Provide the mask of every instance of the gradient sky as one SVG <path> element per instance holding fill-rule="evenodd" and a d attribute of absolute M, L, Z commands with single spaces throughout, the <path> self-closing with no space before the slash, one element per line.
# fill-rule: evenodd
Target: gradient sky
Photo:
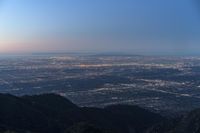
<path fill-rule="evenodd" d="M 0 0 L 0 53 L 13 52 L 126 52 L 136 54 L 200 54 L 200 5 L 197 0 Z"/>

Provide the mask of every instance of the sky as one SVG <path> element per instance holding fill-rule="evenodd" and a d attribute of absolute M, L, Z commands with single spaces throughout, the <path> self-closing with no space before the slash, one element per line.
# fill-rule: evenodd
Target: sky
<path fill-rule="evenodd" d="M 200 2 L 197 0 L 0 0 L 0 53 L 18 53 L 41 52 L 119 52 L 137 54 L 200 54 Z"/>

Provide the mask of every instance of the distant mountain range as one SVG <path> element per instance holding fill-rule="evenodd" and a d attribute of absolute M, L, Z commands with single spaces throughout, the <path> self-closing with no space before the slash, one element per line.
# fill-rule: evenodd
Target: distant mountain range
<path fill-rule="evenodd" d="M 165 118 L 160 115 L 141 108 L 137 106 L 119 105 L 114 105 L 103 108 L 104 109 L 99 108 L 79 107 L 74 104 L 70 101 L 63 97 L 53 94 L 45 94 L 41 95 L 29 96 L 18 97 L 7 94 L 0 94 L 0 133 L 200 133 L 200 110 L 193 111 L 185 116 L 178 118 L 173 119 L 169 119 Z"/>

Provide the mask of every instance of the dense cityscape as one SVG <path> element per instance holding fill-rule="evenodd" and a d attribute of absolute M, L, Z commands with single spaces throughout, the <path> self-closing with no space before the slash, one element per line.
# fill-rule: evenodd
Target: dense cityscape
<path fill-rule="evenodd" d="M 17 56 L 14 57 L 10 56 L 2 56 L 0 59 L 0 93 L 8 93 L 20 96 L 23 95 L 32 95 L 46 93 L 55 93 L 65 97 L 71 100 L 79 106 L 96 107 L 103 107 L 114 104 L 125 104 L 138 105 L 156 112 L 162 113 L 167 115 L 170 114 L 174 114 L 188 111 L 200 107 L 200 83 L 199 79 L 200 75 L 200 57 L 172 56 L 149 56 L 127 55 L 100 55 L 78 54 L 43 54 L 45 55 Z"/>

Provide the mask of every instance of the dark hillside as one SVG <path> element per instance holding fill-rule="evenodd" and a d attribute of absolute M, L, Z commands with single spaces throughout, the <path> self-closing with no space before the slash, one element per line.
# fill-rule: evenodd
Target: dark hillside
<path fill-rule="evenodd" d="M 79 133 L 78 130 L 81 133 L 86 131 L 95 132 L 100 132 L 131 133 L 141 133 L 151 126 L 164 120 L 164 118 L 159 115 L 146 110 L 136 106 L 130 106 L 120 105 L 110 106 L 103 109 L 97 108 L 81 108 L 77 106 L 67 99 L 57 95 L 53 94 L 47 94 L 31 96 L 16 97 L 11 95 L 5 94 L 0 94 L 0 108 L 1 106 L 0 115 L 0 131 L 4 131 L 8 130 L 17 132 L 21 133 L 29 131 L 29 132 L 44 133 L 44 132 L 51 133 L 62 133 L 66 132 L 73 133 Z"/>

